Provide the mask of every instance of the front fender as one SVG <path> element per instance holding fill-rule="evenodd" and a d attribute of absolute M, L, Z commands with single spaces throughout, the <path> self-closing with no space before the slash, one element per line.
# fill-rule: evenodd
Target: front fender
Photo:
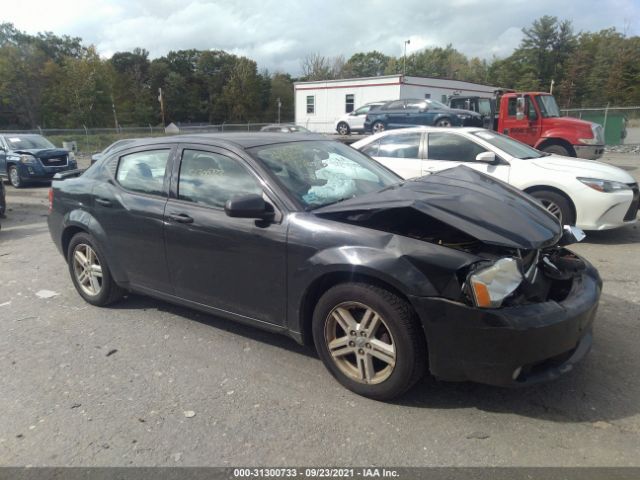
<path fill-rule="evenodd" d="M 575 145 L 579 143 L 578 138 L 575 131 L 563 128 L 553 128 L 546 130 L 544 130 L 533 148 L 537 148 L 543 143 L 550 139 L 554 139 L 563 140 L 567 142 L 572 145 Z"/>
<path fill-rule="evenodd" d="M 305 326 L 314 308 L 314 302 L 320 294 L 333 284 L 350 280 L 361 281 L 363 277 L 372 279 L 378 283 L 389 286 L 406 296 L 426 297 L 441 296 L 448 298 L 458 298 L 460 294 L 460 286 L 456 273 L 461 268 L 473 262 L 476 257 L 440 246 L 394 235 L 388 235 L 385 247 L 350 246 L 332 247 L 317 251 L 310 257 L 293 268 L 289 273 L 289 312 L 288 310 L 289 328 L 294 332 L 304 332 L 308 330 Z"/>

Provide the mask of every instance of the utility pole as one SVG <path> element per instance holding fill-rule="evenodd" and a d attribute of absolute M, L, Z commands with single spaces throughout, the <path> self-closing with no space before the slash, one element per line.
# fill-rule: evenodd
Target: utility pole
<path fill-rule="evenodd" d="M 277 100 L 277 105 L 278 109 L 277 112 L 278 112 L 277 119 L 277 123 L 280 124 L 281 120 L 281 107 L 282 103 L 280 97 L 278 97 Z"/>
<path fill-rule="evenodd" d="M 114 122 L 116 130 L 120 129 L 119 128 L 118 119 L 117 120 L 117 115 L 113 93 L 111 93 L 112 109 L 114 117 Z"/>
<path fill-rule="evenodd" d="M 158 88 L 158 90 L 159 94 L 158 99 L 160 103 L 162 122 L 162 126 L 165 127 L 165 119 L 164 104 L 163 97 L 162 88 Z"/>
<path fill-rule="evenodd" d="M 404 41 L 404 46 L 403 65 L 403 76 L 407 75 L 406 74 L 406 53 L 407 45 L 410 44 L 410 39 Z"/>

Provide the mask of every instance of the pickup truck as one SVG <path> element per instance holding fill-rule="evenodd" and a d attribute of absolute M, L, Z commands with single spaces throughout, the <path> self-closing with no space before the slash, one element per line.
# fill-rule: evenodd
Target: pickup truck
<path fill-rule="evenodd" d="M 492 129 L 518 140 L 539 150 L 564 156 L 592 159 L 600 158 L 604 151 L 604 132 L 601 125 L 569 117 L 561 117 L 559 108 L 553 95 L 542 92 L 509 92 L 492 98 L 455 96 L 448 101 L 450 108 L 462 108 L 481 113 L 484 128 Z"/>

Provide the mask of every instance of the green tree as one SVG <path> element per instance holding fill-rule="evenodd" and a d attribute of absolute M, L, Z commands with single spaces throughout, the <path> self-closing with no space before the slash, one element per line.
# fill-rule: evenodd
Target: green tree
<path fill-rule="evenodd" d="M 230 116 L 230 121 L 256 121 L 259 114 L 256 108 L 259 102 L 260 83 L 257 73 L 257 66 L 255 62 L 245 57 L 241 57 L 236 62 L 228 82 L 223 89 L 223 98 Z"/>
<path fill-rule="evenodd" d="M 372 51 L 364 53 L 357 53 L 351 56 L 344 66 L 344 69 L 347 76 L 352 77 L 370 77 L 383 75 L 389 63 L 390 57 L 377 51 Z"/>

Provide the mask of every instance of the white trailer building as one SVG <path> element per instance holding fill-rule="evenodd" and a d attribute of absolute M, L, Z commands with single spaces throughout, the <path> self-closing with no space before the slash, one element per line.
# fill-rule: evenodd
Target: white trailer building
<path fill-rule="evenodd" d="M 407 98 L 429 98 L 446 103 L 449 96 L 458 95 L 471 95 L 490 98 L 497 87 L 449 79 L 397 75 L 322 81 L 294 82 L 295 112 L 295 123 L 316 132 L 329 133 L 335 132 L 335 125 L 339 118 L 367 103 L 377 101 L 388 101 Z"/>

